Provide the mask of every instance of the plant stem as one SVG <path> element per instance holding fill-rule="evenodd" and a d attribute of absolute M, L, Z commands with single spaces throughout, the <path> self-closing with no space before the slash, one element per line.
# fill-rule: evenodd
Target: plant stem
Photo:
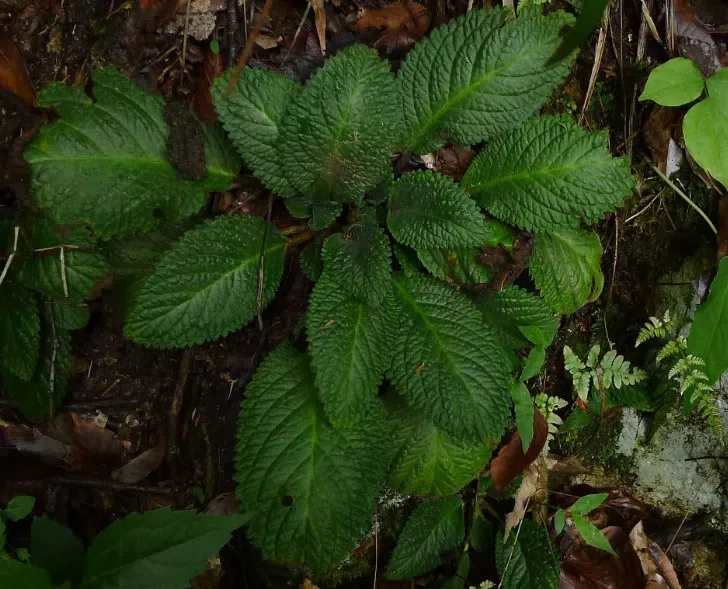
<path fill-rule="evenodd" d="M 653 169 L 666 184 L 671 188 L 693 208 L 697 211 L 699 215 L 703 218 L 712 230 L 714 234 L 718 233 L 717 229 L 707 215 L 675 184 L 656 167 L 652 164 L 650 164 Z"/>

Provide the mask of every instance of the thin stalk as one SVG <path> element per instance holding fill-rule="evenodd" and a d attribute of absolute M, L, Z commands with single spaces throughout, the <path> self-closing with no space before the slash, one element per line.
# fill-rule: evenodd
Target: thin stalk
<path fill-rule="evenodd" d="M 707 215 L 675 184 L 654 165 L 650 164 L 653 169 L 664 182 L 671 188 L 703 218 L 712 230 L 714 234 L 718 233 L 717 229 Z"/>

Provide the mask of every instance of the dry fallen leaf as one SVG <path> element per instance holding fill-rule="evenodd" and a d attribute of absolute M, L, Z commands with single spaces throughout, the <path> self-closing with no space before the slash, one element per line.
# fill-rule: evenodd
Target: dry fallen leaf
<path fill-rule="evenodd" d="M 70 413 L 73 427 L 71 434 L 71 461 L 75 470 L 82 471 L 107 471 L 115 468 L 122 464 L 126 450 L 126 445 L 110 431 L 86 420 L 76 413 Z"/>
<path fill-rule="evenodd" d="M 161 465 L 165 457 L 166 449 L 165 441 L 161 440 L 157 445 L 147 450 L 136 457 L 123 466 L 112 473 L 111 477 L 118 482 L 128 484 L 135 484 L 145 479 Z"/>
<path fill-rule="evenodd" d="M 508 443 L 502 447 L 491 463 L 490 472 L 496 489 L 501 490 L 511 481 L 528 467 L 539 455 L 545 444 L 547 437 L 547 423 L 540 411 L 534 411 L 534 432 L 533 439 L 527 453 L 524 456 L 521 440 L 518 432 L 514 431 Z"/>
<path fill-rule="evenodd" d="M 429 27 L 429 14 L 424 6 L 415 2 L 397 2 L 378 9 L 364 13 L 352 27 L 359 32 L 369 29 L 385 30 L 375 43 L 375 47 L 387 47 L 407 49 L 424 36 Z"/>
<path fill-rule="evenodd" d="M 192 105 L 201 120 L 206 123 L 213 124 L 218 121 L 218 115 L 213 103 L 210 91 L 211 84 L 218 75 L 222 72 L 224 64 L 222 54 L 215 54 L 211 51 L 207 51 L 205 55 L 203 69 L 198 79 L 195 94 L 192 101 Z"/>
<path fill-rule="evenodd" d="M 25 63 L 21 54 L 12 41 L 12 40 L 6 37 L 0 37 L 0 90 L 6 90 L 14 94 L 24 102 L 29 105 L 35 105 L 35 95 L 30 77 L 26 68 Z"/>
<path fill-rule="evenodd" d="M 322 55 L 326 56 L 326 28 L 327 24 L 326 13 L 324 4 L 324 0 L 311 0 L 311 4 L 314 12 L 315 22 L 316 29 L 322 54 Z"/>
<path fill-rule="evenodd" d="M 536 494 L 539 485 L 539 469 L 536 463 L 531 463 L 525 471 L 522 482 L 514 497 L 515 504 L 513 510 L 507 514 L 505 522 L 504 541 L 507 540 L 511 530 L 519 524 L 526 514 L 526 510 L 531 498 Z"/>

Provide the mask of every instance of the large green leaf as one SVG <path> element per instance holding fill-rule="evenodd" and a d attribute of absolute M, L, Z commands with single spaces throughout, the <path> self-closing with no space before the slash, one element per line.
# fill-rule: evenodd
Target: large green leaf
<path fill-rule="evenodd" d="M 705 363 L 704 371 L 712 383 L 716 382 L 728 368 L 728 256 L 720 261 L 717 274 L 712 284 L 707 300 L 698 307 L 690 332 L 688 342 L 688 352 L 703 359 Z"/>
<path fill-rule="evenodd" d="M 464 508 L 462 499 L 457 495 L 450 495 L 441 499 L 430 499 L 418 505 L 408 520 L 394 550 L 386 573 L 388 578 L 393 580 L 413 578 L 428 572 L 439 566 L 441 562 L 441 554 L 445 551 L 453 549 L 464 541 Z"/>
<path fill-rule="evenodd" d="M 29 380 L 34 373 L 38 362 L 40 345 L 40 323 L 37 302 L 33 294 L 21 286 L 6 281 L 0 287 L 0 365 L 4 371 L 11 372 L 20 379 Z"/>
<path fill-rule="evenodd" d="M 354 225 L 345 233 L 338 233 L 326 239 L 323 246 L 323 258 L 325 269 L 339 284 L 344 291 L 361 300 L 374 304 L 379 303 L 390 290 L 391 262 L 391 251 L 389 239 L 380 228 L 370 225 Z"/>
<path fill-rule="evenodd" d="M 36 517 L 33 521 L 31 529 L 31 542 L 30 551 L 33 563 L 48 572 L 53 582 L 58 585 L 70 580 L 74 586 L 81 580 L 85 566 L 85 552 L 82 541 L 67 527 L 62 525 L 47 517 Z"/>
<path fill-rule="evenodd" d="M 31 240 L 35 249 L 32 258 L 23 264 L 19 279 L 28 286 L 38 290 L 52 298 L 66 302 L 77 302 L 89 298 L 99 286 L 108 271 L 108 264 L 102 254 L 94 250 L 95 241 L 85 228 L 77 228 L 66 230 L 55 228 L 44 216 L 36 215 L 31 218 L 29 230 Z"/>
<path fill-rule="evenodd" d="M 579 227 L 582 222 L 590 224 L 599 219 L 608 211 L 612 211 L 621 206 L 630 194 L 635 182 L 630 173 L 629 158 L 612 158 L 608 149 L 606 133 L 590 133 L 583 130 L 568 117 L 540 117 L 526 122 L 521 128 L 494 138 L 476 157 L 463 179 L 463 186 L 484 208 L 503 221 L 529 229 L 553 229 L 561 227 Z"/>
<path fill-rule="evenodd" d="M 355 545 L 360 536 L 370 528 L 372 512 L 379 487 L 389 465 L 387 437 L 381 410 L 366 414 L 349 429 L 334 429 L 328 422 L 318 399 L 307 357 L 284 344 L 269 355 L 258 370 L 246 392 L 246 397 L 242 404 L 236 462 L 237 493 L 244 511 L 250 514 L 248 533 L 261 548 L 266 558 L 296 564 L 305 562 L 311 568 L 318 569 L 339 563 Z"/>
<path fill-rule="evenodd" d="M 525 518 L 520 525 L 520 529 L 512 530 L 507 541 L 504 544 L 503 533 L 499 532 L 496 543 L 496 562 L 498 570 L 502 577 L 502 584 L 504 589 L 559 589 L 559 564 L 554 545 L 548 541 L 548 531 L 544 528 L 537 526 L 531 518 Z"/>
<path fill-rule="evenodd" d="M 216 218 L 185 234 L 162 259 L 137 293 L 125 327 L 125 334 L 135 340 L 153 347 L 164 348 L 182 347 L 214 340 L 240 328 L 254 317 L 257 309 L 260 256 L 264 252 L 261 306 L 267 305 L 276 293 L 282 275 L 286 241 L 276 228 L 260 218 L 239 215 Z"/>
<path fill-rule="evenodd" d="M 223 124 L 231 139 L 247 164 L 270 190 L 284 196 L 291 196 L 296 193 L 293 185 L 286 179 L 280 164 L 279 136 L 281 120 L 287 107 L 300 91 L 301 87 L 294 81 L 279 74 L 264 70 L 246 67 L 229 97 L 225 96 L 230 77 L 230 73 L 217 79 L 212 86 L 211 91 L 214 103 Z"/>
<path fill-rule="evenodd" d="M 680 106 L 693 101 L 700 97 L 705 87 L 705 82 L 699 69 L 690 59 L 680 57 L 669 60 L 651 71 L 643 92 L 639 97 L 639 101 L 651 100 L 663 106 Z"/>
<path fill-rule="evenodd" d="M 280 125 L 281 164 L 288 181 L 305 195 L 316 194 L 319 198 L 340 201 L 360 201 L 366 192 L 391 174 L 390 156 L 398 136 L 400 114 L 397 101 L 397 88 L 388 64 L 379 59 L 376 52 L 361 45 L 353 45 L 341 51 L 325 63 L 287 108 Z"/>
<path fill-rule="evenodd" d="M 160 509 L 150 512 L 132 514 L 111 524 L 98 535 L 88 550 L 85 575 L 79 589 L 183 589 L 188 587 L 192 578 L 205 570 L 207 560 L 216 554 L 229 539 L 232 532 L 246 522 L 245 516 L 215 516 L 198 514 L 193 511 L 172 511 L 168 509 Z"/>
<path fill-rule="evenodd" d="M 493 449 L 492 445 L 458 441 L 439 429 L 421 412 L 411 407 L 398 395 L 390 392 L 385 401 L 390 434 L 390 442 L 394 450 L 394 459 L 389 473 L 388 484 L 399 493 L 423 496 L 444 496 L 458 491 L 469 483 L 488 463 Z"/>
<path fill-rule="evenodd" d="M 388 227 L 397 241 L 417 249 L 463 247 L 485 245 L 489 238 L 485 223 L 478 206 L 459 186 L 446 176 L 428 171 L 418 171 L 405 175 L 393 183 L 389 192 L 389 210 L 387 220 Z"/>
<path fill-rule="evenodd" d="M 574 312 L 587 302 L 594 301 L 602 291 L 604 279 L 600 266 L 602 247 L 597 234 L 579 229 L 564 229 L 557 231 L 547 231 L 537 233 L 531 259 L 529 265 L 529 271 L 546 302 L 557 312 L 565 314 Z"/>
<path fill-rule="evenodd" d="M 528 341 L 520 329 L 536 326 L 545 336 L 544 344 L 547 346 L 551 344 L 560 324 L 560 316 L 556 316 L 541 297 L 517 286 L 513 285 L 507 287 L 501 291 L 483 294 L 476 297 L 473 301 L 483 314 L 486 323 L 498 332 L 508 347 L 515 349 L 522 348 L 528 345 Z"/>
<path fill-rule="evenodd" d="M 393 298 L 391 287 L 379 305 L 371 306 L 347 294 L 341 283 L 334 278 L 327 269 L 314 288 L 306 321 L 315 379 L 328 418 L 336 425 L 350 425 L 363 418 L 375 406 L 378 389 L 388 364 L 394 321 L 392 316 Z"/>
<path fill-rule="evenodd" d="M 418 408 L 441 429 L 456 438 L 492 444 L 499 440 L 505 428 L 510 405 L 508 371 L 508 363 L 504 348 L 493 331 L 484 324 L 481 315 L 465 295 L 432 278 L 400 275 L 394 279 L 397 312 L 401 319 L 392 349 L 391 378 L 397 388 L 413 407 Z"/>
<path fill-rule="evenodd" d="M 432 151 L 448 142 L 464 145 L 472 145 L 514 128 L 538 111 L 569 72 L 570 59 L 551 64 L 549 60 L 560 43 L 560 28 L 574 21 L 560 11 L 542 17 L 537 10 L 525 10 L 514 20 L 510 10 L 497 8 L 488 10 L 475 10 L 438 28 L 410 52 L 399 74 L 406 129 L 402 147 L 420 154 Z"/>
<path fill-rule="evenodd" d="M 106 237 L 127 232 L 136 228 L 149 229 L 158 223 L 161 216 L 173 220 L 193 214 L 200 209 L 208 192 L 225 190 L 238 170 L 237 158 L 218 130 L 204 128 L 207 177 L 200 181 L 184 181 L 167 158 L 167 139 L 169 131 L 163 117 L 163 101 L 158 97 L 145 93 L 114 67 L 92 71 L 94 103 L 81 88 L 52 84 L 39 94 L 39 106 L 57 109 L 60 119 L 41 129 L 38 137 L 26 148 L 25 157 L 32 169 L 32 192 L 35 202 L 59 224 L 86 222 L 101 236 Z"/>
<path fill-rule="evenodd" d="M 29 564 L 25 564 L 8 557 L 0 560 L 0 587 L 10 589 L 52 589 L 53 585 L 47 572 L 40 568 Z"/>

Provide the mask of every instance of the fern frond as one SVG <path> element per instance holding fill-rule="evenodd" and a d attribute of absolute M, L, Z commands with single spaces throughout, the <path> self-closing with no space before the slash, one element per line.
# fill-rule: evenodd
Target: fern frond
<path fill-rule="evenodd" d="M 656 357 L 656 363 L 658 364 L 664 360 L 678 356 L 685 352 L 687 348 L 687 339 L 683 336 L 679 336 L 674 340 L 670 340 L 661 348 Z"/>
<path fill-rule="evenodd" d="M 668 373 L 668 380 L 678 380 L 684 378 L 688 373 L 705 365 L 705 360 L 696 356 L 691 354 L 678 360 L 673 366 Z"/>
<path fill-rule="evenodd" d="M 650 317 L 640 331 L 637 338 L 635 346 L 636 347 L 649 340 L 659 338 L 665 338 L 669 336 L 674 326 L 674 321 L 668 309 L 665 313 L 662 320 L 656 317 Z"/>
<path fill-rule="evenodd" d="M 569 373 L 575 376 L 577 375 L 586 369 L 586 366 L 580 359 L 572 350 L 567 344 L 563 350 L 565 365 L 565 367 Z"/>
<path fill-rule="evenodd" d="M 625 360 L 623 356 L 618 354 L 613 350 L 609 350 L 603 357 L 600 363 L 600 367 L 602 371 L 604 387 L 609 389 L 612 385 L 619 390 L 623 384 L 631 385 L 638 383 L 647 378 L 647 373 L 642 369 L 635 367 L 631 367 L 631 363 Z"/>
<path fill-rule="evenodd" d="M 696 399 L 695 410 L 707 424 L 718 440 L 723 442 L 726 432 L 725 423 L 722 415 L 717 406 L 717 399 L 712 396 L 701 396 Z"/>

